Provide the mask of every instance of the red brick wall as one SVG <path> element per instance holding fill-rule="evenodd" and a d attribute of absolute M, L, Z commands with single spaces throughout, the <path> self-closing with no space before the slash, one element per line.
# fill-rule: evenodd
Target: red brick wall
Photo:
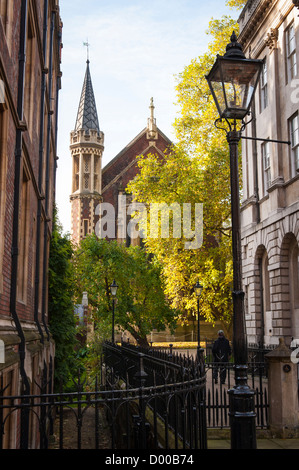
<path fill-rule="evenodd" d="M 53 170 L 56 159 L 55 151 L 56 147 L 55 139 L 56 117 L 56 84 L 60 77 L 59 46 L 57 42 L 59 21 L 59 13 L 57 12 L 55 23 L 52 86 L 53 91 L 52 100 L 48 98 L 50 74 L 46 74 L 45 122 L 43 128 L 45 132 L 43 140 L 43 163 L 45 167 L 47 152 L 47 121 L 49 113 L 51 117 L 49 191 L 49 203 L 47 208 L 45 197 L 45 170 L 42 192 L 39 192 L 40 111 L 43 72 L 45 64 L 48 68 L 49 49 L 47 53 L 47 58 L 44 60 L 40 46 L 43 42 L 43 14 L 44 2 L 39 2 L 28 1 L 28 19 L 31 18 L 34 33 L 32 63 L 30 79 L 25 77 L 25 91 L 30 85 L 31 95 L 27 93 L 27 97 L 31 96 L 29 107 L 31 111 L 32 118 L 30 127 L 26 127 L 24 117 L 28 121 L 29 114 L 19 119 L 17 109 L 19 66 L 20 25 L 22 0 L 9 0 L 9 6 L 12 6 L 12 16 L 8 19 L 11 26 L 11 35 L 9 39 L 0 20 L 0 79 L 4 81 L 5 91 L 5 104 L 1 106 L 0 122 L 1 130 L 0 134 L 1 142 L 0 166 L 1 200 L 0 223 L 3 229 L 0 234 L 0 336 L 12 333 L 15 339 L 19 333 L 16 328 L 11 330 L 14 324 L 10 307 L 10 300 L 12 280 L 12 245 L 15 187 L 15 164 L 16 138 L 18 131 L 22 129 L 21 183 L 22 181 L 23 167 L 26 167 L 28 178 L 28 206 L 25 214 L 28 240 L 24 256 L 26 274 L 25 295 L 23 301 L 19 301 L 17 295 L 16 311 L 22 327 L 29 327 L 33 333 L 38 333 L 34 319 L 35 289 L 36 247 L 38 202 L 41 201 L 41 215 L 48 228 L 48 240 L 51 234 L 53 210 L 54 178 Z M 57 5 L 57 0 L 50 0 L 48 8 L 48 49 L 49 45 L 51 16 Z M 30 368 L 31 355 L 26 349 L 26 368 Z M 20 203 L 19 214 L 19 221 L 24 214 Z M 1 373 L 7 373 L 4 365 L 0 364 Z M 18 262 L 22 261 L 19 245 Z M 41 269 L 39 280 L 41 285 L 43 273 Z M 47 304 L 44 317 L 47 321 Z M 44 257 L 42 248 L 39 258 Z M 20 278 L 20 270 L 18 269 L 18 283 Z M 19 376 L 15 382 L 20 385 Z M 42 227 L 41 238 L 45 235 Z M 19 390 L 13 390 L 13 394 L 17 394 Z M 32 376 L 32 381 L 39 378 Z M 49 268 L 46 262 L 46 273 Z M 19 348 L 16 343 L 15 352 Z M 43 289 L 39 289 L 40 295 Z"/>
<path fill-rule="evenodd" d="M 130 181 L 139 173 L 139 169 L 137 165 L 136 157 L 140 155 L 156 154 L 159 155 L 163 154 L 170 147 L 171 142 L 159 132 L 158 139 L 154 142 L 157 145 L 149 147 L 149 141 L 145 132 L 122 152 L 109 164 L 103 169 L 102 182 L 102 190 L 103 202 L 112 203 L 116 209 L 117 214 L 117 203 L 119 191 L 120 188 L 125 189 Z M 110 185 L 109 184 L 115 177 L 123 172 L 123 173 L 115 182 Z M 108 184 L 109 186 L 105 189 Z"/>
<path fill-rule="evenodd" d="M 7 161 L 6 178 L 6 194 L 4 223 L 5 227 L 4 252 L 2 265 L 3 281 L 3 291 L 0 297 L 0 315 L 9 315 L 9 303 L 11 268 L 12 229 L 13 219 L 14 187 L 14 158 L 16 138 L 16 127 L 19 126 L 16 107 L 17 103 L 18 83 L 19 61 L 18 62 L 21 6 L 21 0 L 14 0 L 12 37 L 10 43 L 12 45 L 8 49 L 5 33 L 0 21 L 0 42 L 1 46 L 0 78 L 4 80 L 5 84 L 7 106 L 8 122 L 5 153 Z M 36 32 L 34 49 L 32 73 L 32 94 L 31 105 L 33 109 L 33 119 L 31 128 L 23 133 L 23 158 L 26 162 L 30 177 L 30 193 L 29 197 L 30 205 L 28 212 L 28 226 L 29 234 L 27 280 L 27 298 L 24 303 L 17 303 L 20 319 L 33 320 L 34 290 L 35 246 L 32 242 L 35 238 L 36 226 L 37 205 L 39 196 L 38 188 L 40 111 L 42 64 L 37 40 L 38 34 L 42 39 L 43 29 L 43 2 L 28 2 L 29 8 L 29 14 L 35 23 Z M 45 202 L 42 202 L 44 217 L 52 218 L 52 203 L 47 212 L 45 208 Z M 55 125 L 55 113 L 51 116 L 52 124 L 52 131 L 51 140 L 54 145 Z M 56 77 L 58 73 L 57 66 L 54 65 L 53 76 L 53 90 L 56 90 Z M 54 191 L 53 170 L 50 174 L 50 193 Z M 50 165 L 53 169 L 55 156 L 52 150 L 50 157 L 51 161 Z M 46 132 L 44 138 L 44 165 L 46 152 Z M 46 120 L 44 128 L 47 128 L 48 109 L 46 109 Z M 51 102 L 54 106 L 51 110 L 55 111 L 56 99 Z M 35 13 L 31 8 L 32 4 L 36 7 Z M 52 149 L 56 146 L 52 145 Z"/>

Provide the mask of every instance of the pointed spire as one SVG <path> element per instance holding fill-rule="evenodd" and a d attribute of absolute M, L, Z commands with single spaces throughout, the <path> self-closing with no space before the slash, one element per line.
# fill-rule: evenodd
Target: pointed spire
<path fill-rule="evenodd" d="M 148 137 L 152 139 L 158 138 L 157 137 L 157 131 L 156 120 L 154 116 L 154 108 L 155 110 L 154 102 L 153 98 L 151 98 L 150 105 L 150 117 L 148 120 L 148 127 L 147 125 L 148 131 Z"/>
<path fill-rule="evenodd" d="M 76 120 L 75 131 L 83 129 L 88 132 L 90 130 L 97 130 L 97 132 L 100 132 L 99 124 L 96 105 L 93 89 L 90 72 L 89 65 L 90 61 L 87 59 L 87 66 L 82 90 L 81 97 Z"/>
<path fill-rule="evenodd" d="M 153 122 L 154 120 L 154 109 L 155 109 L 153 97 L 152 96 L 150 103 L 150 107 L 149 107 L 151 111 L 151 116 L 150 118 Z"/>

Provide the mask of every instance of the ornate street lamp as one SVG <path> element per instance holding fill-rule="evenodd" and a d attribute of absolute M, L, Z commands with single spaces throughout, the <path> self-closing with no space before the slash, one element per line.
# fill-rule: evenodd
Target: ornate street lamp
<path fill-rule="evenodd" d="M 236 33 L 231 36 L 231 43 L 227 45 L 225 56 L 218 56 L 210 72 L 206 77 L 219 114 L 221 119 L 243 120 L 250 113 L 250 108 L 259 79 L 263 64 L 261 60 L 246 59 L 241 46 L 237 41 Z"/>
<path fill-rule="evenodd" d="M 112 320 L 112 342 L 114 345 L 114 323 L 115 305 L 115 300 L 117 292 L 118 286 L 114 280 L 110 287 L 111 292 L 112 296 L 113 303 Z"/>
<path fill-rule="evenodd" d="M 217 108 L 220 116 L 215 123 L 216 127 L 225 130 L 230 151 L 231 204 L 232 230 L 233 278 L 233 347 L 235 366 L 235 385 L 233 389 L 229 390 L 231 438 L 231 447 L 235 449 L 256 448 L 256 432 L 255 421 L 254 392 L 247 384 L 247 343 L 245 329 L 244 294 L 242 287 L 242 263 L 241 256 L 240 213 L 239 181 L 238 166 L 238 147 L 242 131 L 248 123 L 244 118 L 250 114 L 250 108 L 263 66 L 263 61 L 246 59 L 241 46 L 237 41 L 235 33 L 231 37 L 231 43 L 227 46 L 225 56 L 218 56 L 214 65 L 206 77 Z M 224 119 L 229 130 L 219 126 Z M 239 131 L 237 127 L 237 122 L 242 124 Z"/>

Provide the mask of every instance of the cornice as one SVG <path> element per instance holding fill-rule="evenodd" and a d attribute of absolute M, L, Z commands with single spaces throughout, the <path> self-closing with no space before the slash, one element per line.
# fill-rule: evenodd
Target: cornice
<path fill-rule="evenodd" d="M 102 156 L 104 148 L 103 146 L 89 144 L 88 146 L 79 145 L 75 145 L 71 147 L 71 155 L 73 156 L 82 154 L 80 153 L 93 154 L 98 156 Z"/>
<path fill-rule="evenodd" d="M 70 199 L 71 201 L 77 199 L 87 199 L 102 200 L 102 195 L 94 193 L 82 193 L 78 194 L 72 194 L 70 197 Z"/>
<path fill-rule="evenodd" d="M 253 35 L 256 33 L 260 26 L 265 20 L 266 17 L 277 2 L 277 0 L 261 0 L 254 10 L 255 2 L 251 2 L 251 4 L 253 11 L 251 15 L 243 29 L 241 31 L 238 40 L 242 45 L 244 49 L 247 49 L 249 43 L 252 39 Z M 239 23 L 244 17 L 246 13 L 246 6 L 242 12 L 239 18 Z"/>
<path fill-rule="evenodd" d="M 267 16 L 273 11 L 279 0 L 258 0 L 248 3 L 247 9 L 245 6 L 239 18 L 239 23 L 244 19 L 248 7 L 252 9 L 252 12 L 247 22 L 241 31 L 238 39 L 245 50 L 249 47 L 252 42 L 252 40 L 257 33 L 262 24 L 267 24 Z M 271 22 L 271 26 L 262 38 L 257 43 L 254 51 L 251 51 L 251 57 L 256 58 L 267 45 L 271 51 L 277 47 L 278 29 L 292 9 L 295 7 L 299 8 L 299 0 L 287 0 L 277 10 L 275 17 Z M 258 5 L 254 8 L 255 3 Z"/>

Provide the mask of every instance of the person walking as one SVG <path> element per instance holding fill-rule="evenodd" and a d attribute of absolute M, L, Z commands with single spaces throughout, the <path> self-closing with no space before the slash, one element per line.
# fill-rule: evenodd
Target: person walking
<path fill-rule="evenodd" d="M 231 348 L 230 344 L 228 340 L 225 336 L 223 331 L 219 329 L 218 333 L 218 337 L 213 345 L 212 352 L 214 361 L 213 370 L 213 378 L 216 384 L 218 383 L 218 372 L 220 372 L 220 378 L 221 384 L 224 384 L 226 379 L 226 365 L 221 366 L 221 363 L 228 363 L 231 355 Z"/>

